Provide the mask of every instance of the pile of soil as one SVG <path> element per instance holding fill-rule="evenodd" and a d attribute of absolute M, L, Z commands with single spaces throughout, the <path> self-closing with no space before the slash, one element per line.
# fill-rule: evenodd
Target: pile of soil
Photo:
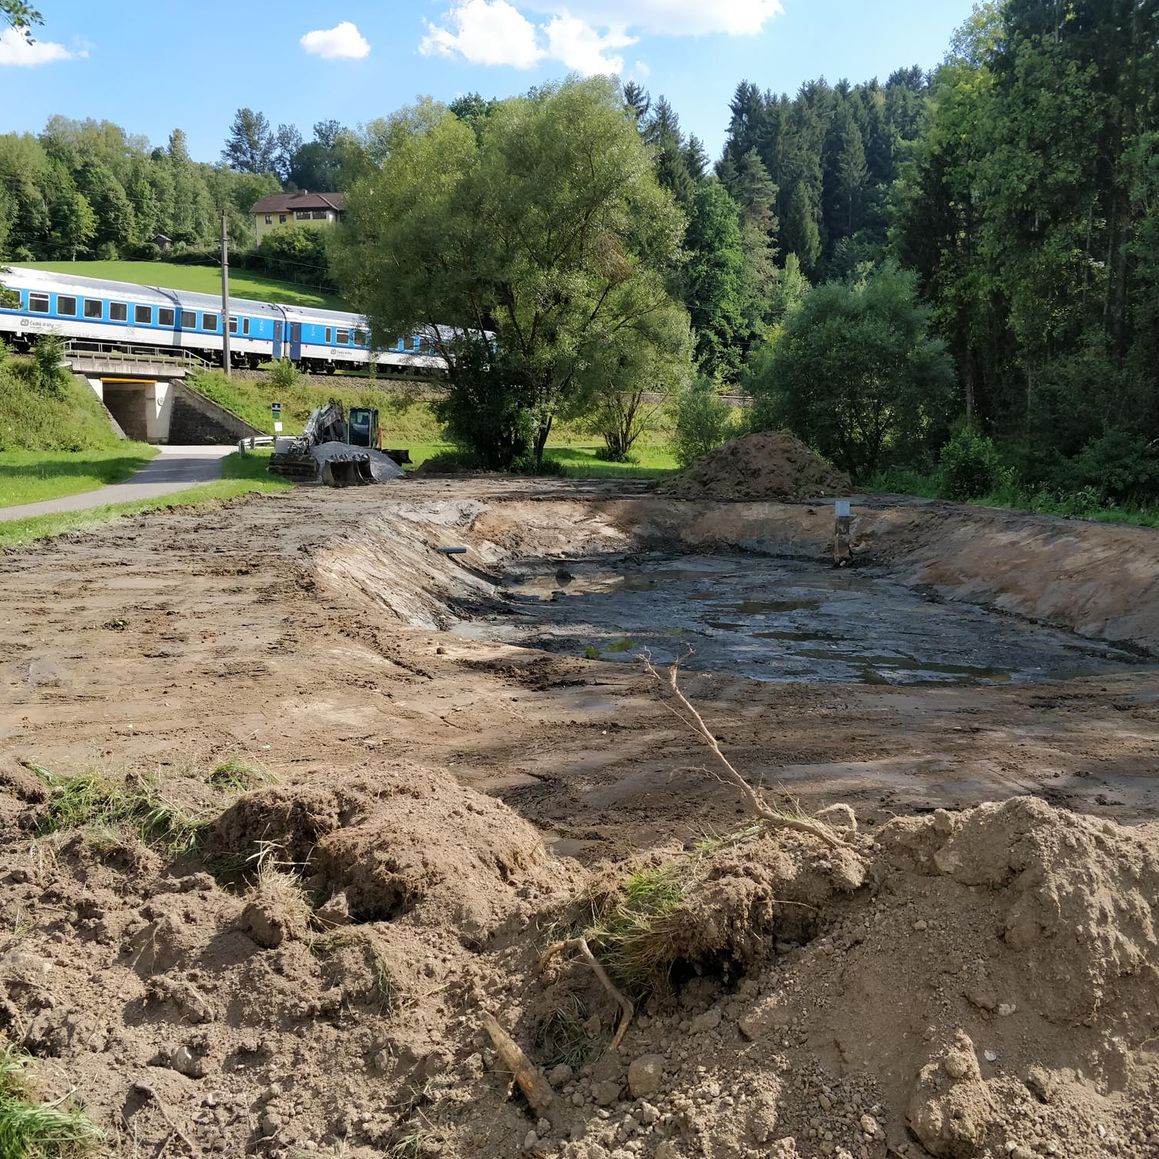
<path fill-rule="evenodd" d="M 46 1098 L 78 1090 L 118 1156 L 171 1150 L 186 1155 L 347 1155 L 538 1156 L 542 1159 L 755 1159 L 763 1157 L 998 1159 L 1145 1157 L 1159 1149 L 1159 825 L 1132 829 L 1054 809 L 1034 798 L 888 822 L 872 837 L 848 831 L 840 850 L 795 831 L 751 832 L 694 849 L 653 852 L 652 864 L 672 864 L 687 882 L 667 977 L 640 1006 L 619 1052 L 606 1049 L 620 1012 L 582 960 L 545 953 L 595 895 L 641 865 L 623 862 L 586 877 L 575 863 L 550 858 L 533 829 L 501 803 L 464 788 L 438 769 L 380 768 L 245 794 L 221 809 L 199 854 L 174 862 L 103 830 L 29 841 L 28 831 L 45 806 L 37 780 L 11 769 L 0 782 L 0 899 L 10 920 L 0 932 L 0 1032 L 37 1055 Z M 532 1112 L 500 1063 L 480 1020 L 490 1010 L 548 1077 L 552 1104 Z M 256 844 L 273 872 L 232 884 L 209 874 L 225 850 L 241 855 Z"/>
<path fill-rule="evenodd" d="M 659 488 L 661 494 L 684 499 L 750 500 L 820 497 L 847 494 L 850 488 L 849 477 L 812 452 L 805 444 L 787 432 L 771 432 L 747 435 L 734 439 L 689 467 Z"/>

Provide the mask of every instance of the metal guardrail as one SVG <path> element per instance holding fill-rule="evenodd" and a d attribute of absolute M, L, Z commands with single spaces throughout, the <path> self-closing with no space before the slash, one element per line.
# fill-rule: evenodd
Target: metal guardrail
<path fill-rule="evenodd" d="M 94 359 L 103 359 L 128 365 L 135 363 L 171 364 L 184 366 L 188 369 L 210 369 L 211 363 L 188 350 L 116 344 L 81 340 L 71 340 L 65 344 L 64 353 L 65 360 L 89 358 Z"/>

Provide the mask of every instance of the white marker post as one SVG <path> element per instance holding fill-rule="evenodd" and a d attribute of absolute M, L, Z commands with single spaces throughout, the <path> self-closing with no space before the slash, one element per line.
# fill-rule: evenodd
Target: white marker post
<path fill-rule="evenodd" d="M 846 567 L 852 561 L 851 542 L 851 527 L 852 523 L 851 500 L 844 499 L 836 501 L 835 510 L 834 557 L 834 567 Z"/>

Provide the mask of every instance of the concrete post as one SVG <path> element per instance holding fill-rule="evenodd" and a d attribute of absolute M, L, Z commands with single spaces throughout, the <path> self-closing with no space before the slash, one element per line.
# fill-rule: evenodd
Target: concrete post
<path fill-rule="evenodd" d="M 852 525 L 851 502 L 847 500 L 836 500 L 836 510 L 833 559 L 835 567 L 845 567 L 852 561 L 851 540 L 851 529 Z"/>

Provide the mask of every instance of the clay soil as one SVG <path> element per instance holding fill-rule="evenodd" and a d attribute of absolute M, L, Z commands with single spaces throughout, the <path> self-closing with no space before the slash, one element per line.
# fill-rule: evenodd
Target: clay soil
<path fill-rule="evenodd" d="M 234 1155 L 681 1157 L 1159 1156 L 1159 756 L 1159 536 L 1148 532 L 898 502 L 862 511 L 856 547 L 914 585 L 1138 649 L 1139 669 L 1058 683 L 976 686 L 775 685 L 688 670 L 682 683 L 739 769 L 774 798 L 782 785 L 807 814 L 842 802 L 857 816 L 836 850 L 800 833 L 751 832 L 751 819 L 637 668 L 465 639 L 446 629 L 503 607 L 496 576 L 514 560 L 589 557 L 647 547 L 824 555 L 832 512 L 812 505 L 685 503 L 601 485 L 502 483 L 465 479 L 343 491 L 312 490 L 130 520 L 0 557 L 0 1033 L 36 1055 L 44 1097 L 82 1101 L 116 1157 Z M 667 976 L 646 995 L 620 1051 L 606 1050 L 618 1011 L 581 962 L 540 957 L 558 936 L 591 920 L 592 884 L 667 865 L 683 883 L 682 934 Z M 83 828 L 43 835 L 49 796 L 40 770 L 150 783 L 205 825 L 192 853 L 151 847 L 127 833 Z M 490 1009 L 551 1080 L 553 1105 L 529 1109 L 481 1026 Z M 242 786 L 212 774 L 226 760 L 246 762 L 262 778 Z"/>

